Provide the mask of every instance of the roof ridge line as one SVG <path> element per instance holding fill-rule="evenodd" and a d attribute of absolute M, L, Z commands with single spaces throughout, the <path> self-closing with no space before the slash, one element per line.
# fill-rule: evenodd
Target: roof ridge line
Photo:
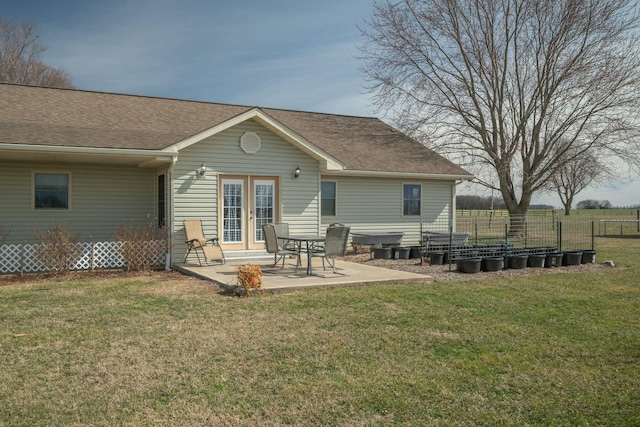
<path fill-rule="evenodd" d="M 87 93 L 88 94 L 97 94 L 115 96 L 152 99 L 191 103 L 217 105 L 233 107 L 238 107 L 250 109 L 257 108 L 261 110 L 271 110 L 296 113 L 324 115 L 325 116 L 332 116 L 379 120 L 379 118 L 372 116 L 363 116 L 335 113 L 328 113 L 317 111 L 300 110 L 285 108 L 272 107 L 220 102 L 187 99 L 162 96 L 113 92 L 76 88 L 66 88 L 46 86 L 30 85 L 20 84 L 5 82 L 0 82 L 0 85 L 12 86 L 28 88 L 53 90 L 62 91 Z"/>

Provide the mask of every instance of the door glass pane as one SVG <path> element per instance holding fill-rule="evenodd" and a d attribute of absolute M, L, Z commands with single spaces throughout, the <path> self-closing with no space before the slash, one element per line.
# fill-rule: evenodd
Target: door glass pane
<path fill-rule="evenodd" d="M 275 220 L 274 212 L 275 196 L 275 181 L 257 180 L 254 185 L 254 198 L 255 204 L 254 209 L 255 213 L 254 238 L 257 242 L 264 240 L 262 225 L 271 222 Z"/>
<path fill-rule="evenodd" d="M 243 194 L 243 182 L 238 180 L 223 181 L 223 242 L 228 243 L 238 243 L 242 242 L 243 228 L 242 218 Z"/>

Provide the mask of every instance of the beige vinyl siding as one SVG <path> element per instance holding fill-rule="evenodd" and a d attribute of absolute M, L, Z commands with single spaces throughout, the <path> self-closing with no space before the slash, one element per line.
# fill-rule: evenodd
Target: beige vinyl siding
<path fill-rule="evenodd" d="M 280 221 L 289 222 L 292 233 L 314 234 L 318 232 L 319 214 L 319 169 L 318 162 L 275 134 L 254 121 L 250 120 L 186 148 L 180 151 L 178 160 L 173 171 L 174 201 L 174 245 L 173 260 L 180 263 L 186 251 L 183 220 L 189 218 L 197 218 L 202 219 L 206 237 L 214 237 L 219 235 L 218 210 L 218 197 L 219 175 L 279 177 L 280 190 L 279 197 L 279 205 Z M 256 154 L 247 154 L 240 148 L 240 138 L 246 132 L 254 132 L 261 138 L 261 148 Z M 196 177 L 196 171 L 204 161 L 207 166 L 207 171 L 204 177 Z M 300 167 L 302 171 L 300 178 L 294 180 L 291 175 L 296 166 Z M 251 192 L 251 188 L 244 189 Z"/>
<path fill-rule="evenodd" d="M 72 230 L 79 233 L 81 241 L 102 241 L 113 240 L 118 226 L 126 222 L 141 224 L 156 216 L 155 192 L 155 170 L 127 167 L 66 164 L 40 164 L 11 162 L 13 163 L 0 163 L 0 186 L 1 190 L 0 223 L 11 230 L 7 243 L 36 242 L 34 230 L 45 230 L 57 224 L 70 225 Z M 62 210 L 32 209 L 32 173 L 40 171 L 71 173 L 71 210 Z"/>
<path fill-rule="evenodd" d="M 449 216 L 452 211 L 451 200 L 453 181 L 421 181 L 397 179 L 341 177 L 323 176 L 321 180 L 336 182 L 336 211 L 337 215 L 322 219 L 322 227 L 326 228 L 329 224 L 337 222 L 350 226 L 353 232 L 361 231 L 404 232 L 403 244 L 408 245 L 419 244 L 421 221 L 446 232 L 449 221 Z M 421 184 L 421 216 L 403 216 L 403 184 Z"/>

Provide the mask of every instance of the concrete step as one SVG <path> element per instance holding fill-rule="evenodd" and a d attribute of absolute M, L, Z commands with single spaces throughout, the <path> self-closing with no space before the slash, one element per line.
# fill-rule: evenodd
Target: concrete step
<path fill-rule="evenodd" d="M 241 251 L 225 251 L 225 259 L 228 261 L 240 261 L 263 260 L 273 260 L 273 254 L 266 253 L 266 250 L 243 250 Z"/>

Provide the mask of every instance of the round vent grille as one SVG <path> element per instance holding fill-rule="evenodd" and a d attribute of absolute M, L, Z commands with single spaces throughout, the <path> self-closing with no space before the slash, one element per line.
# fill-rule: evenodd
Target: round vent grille
<path fill-rule="evenodd" d="M 247 132 L 242 135 L 240 140 L 240 144 L 242 149 L 245 153 L 252 154 L 258 152 L 261 146 L 261 139 L 256 133 L 252 132 Z"/>

